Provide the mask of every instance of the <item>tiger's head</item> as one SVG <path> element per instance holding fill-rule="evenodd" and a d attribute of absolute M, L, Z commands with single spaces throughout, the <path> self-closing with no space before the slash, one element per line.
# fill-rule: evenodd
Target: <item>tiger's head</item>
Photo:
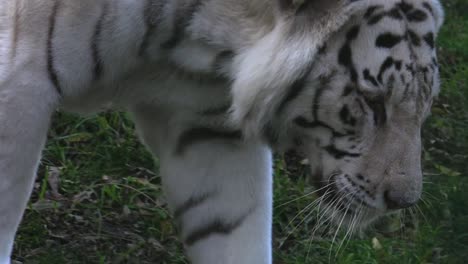
<path fill-rule="evenodd" d="M 414 205 L 420 198 L 422 190 L 421 147 L 421 128 L 430 111 L 432 102 L 439 90 L 439 77 L 435 46 L 435 38 L 443 20 L 443 10 L 437 0 L 375 0 L 350 2 L 366 2 L 366 7 L 350 16 L 346 23 L 328 37 L 314 55 L 314 59 L 299 65 L 306 65 L 280 96 L 272 96 L 268 87 L 252 96 L 253 105 L 245 117 L 263 125 L 264 136 L 274 148 L 282 150 L 292 148 L 305 154 L 309 160 L 313 179 L 326 205 L 335 209 L 335 219 L 350 224 L 354 222 L 364 225 L 387 213 Z M 262 111 L 260 105 L 271 105 L 275 98 L 280 98 L 270 115 L 256 114 Z M 307 6 L 296 12 L 297 20 L 307 24 Z M 301 60 L 299 47 L 293 43 L 289 48 L 296 49 L 292 54 L 297 62 Z M 307 27 L 301 26 L 302 33 L 298 39 L 306 39 Z"/>

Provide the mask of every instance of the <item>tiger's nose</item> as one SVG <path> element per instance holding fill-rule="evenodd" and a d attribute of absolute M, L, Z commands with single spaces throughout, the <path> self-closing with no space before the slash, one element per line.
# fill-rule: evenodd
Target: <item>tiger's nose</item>
<path fill-rule="evenodd" d="M 387 209 L 394 210 L 407 208 L 412 206 L 416 204 L 419 200 L 419 195 L 402 195 L 402 193 L 389 190 L 386 190 L 384 194 L 384 199 L 387 206 Z"/>

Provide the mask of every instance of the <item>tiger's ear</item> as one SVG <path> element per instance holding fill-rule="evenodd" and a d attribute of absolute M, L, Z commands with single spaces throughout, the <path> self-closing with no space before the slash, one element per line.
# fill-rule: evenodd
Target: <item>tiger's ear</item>
<path fill-rule="evenodd" d="M 287 11 L 296 10 L 303 5 L 306 1 L 307 0 L 278 0 L 278 4 L 281 11 Z"/>
<path fill-rule="evenodd" d="M 353 2 L 362 2 L 359 0 L 276 0 L 278 8 L 277 9 L 279 20 L 289 24 L 290 30 L 289 34 L 300 34 L 307 32 L 319 35 L 326 34 L 335 30 L 336 30 L 336 25 L 340 25 L 343 20 L 347 20 L 348 15 L 354 5 Z"/>
<path fill-rule="evenodd" d="M 291 12 L 298 13 L 305 11 L 308 11 L 317 13 L 326 12 L 333 9 L 333 8 L 341 3 L 338 2 L 344 2 L 346 1 L 334 0 L 277 0 L 280 12 L 291 13 Z"/>

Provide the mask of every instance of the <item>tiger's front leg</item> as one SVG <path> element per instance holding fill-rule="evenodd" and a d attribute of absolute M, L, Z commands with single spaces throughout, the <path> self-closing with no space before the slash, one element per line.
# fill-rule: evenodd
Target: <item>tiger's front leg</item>
<path fill-rule="evenodd" d="M 43 74 L 25 70 L 6 80 L 0 80 L 0 264 L 9 264 L 15 235 L 32 190 L 41 151 L 44 145 L 51 116 L 59 99 L 58 93 Z"/>
<path fill-rule="evenodd" d="M 152 152 L 159 156 L 161 173 L 165 190 L 189 258 L 194 264 L 272 264 L 271 247 L 272 199 L 272 169 L 271 152 L 266 146 L 258 142 L 246 142 L 241 139 L 240 132 L 218 127 L 180 124 L 171 120 L 161 120 L 157 122 L 154 114 L 147 110 L 135 112 L 137 127 L 143 140 Z"/>

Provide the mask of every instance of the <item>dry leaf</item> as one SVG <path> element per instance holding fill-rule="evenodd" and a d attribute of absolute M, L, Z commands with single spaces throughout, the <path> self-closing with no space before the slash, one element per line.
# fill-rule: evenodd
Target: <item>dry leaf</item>
<path fill-rule="evenodd" d="M 372 239 L 372 246 L 374 250 L 381 250 L 383 248 L 379 240 L 375 237 L 373 238 Z"/>

